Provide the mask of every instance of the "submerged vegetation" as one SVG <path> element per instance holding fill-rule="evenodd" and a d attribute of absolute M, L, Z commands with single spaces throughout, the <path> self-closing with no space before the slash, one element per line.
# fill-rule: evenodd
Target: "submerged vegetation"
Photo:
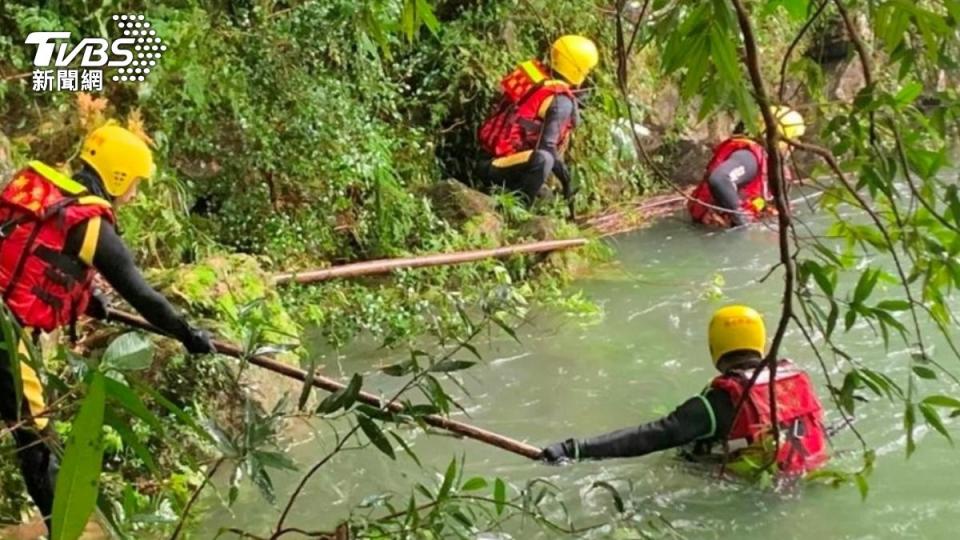
<path fill-rule="evenodd" d="M 581 214 L 672 187 L 692 133 L 720 130 L 740 117 L 755 134 L 772 120 L 758 113 L 774 102 L 790 102 L 816 123 L 803 141 L 780 141 L 772 128 L 765 143 L 791 145 L 795 164 L 826 192 L 821 208 L 835 219 L 825 239 L 815 235 L 789 210 L 782 172 L 771 159 L 778 215 L 780 261 L 771 274 L 781 286 L 783 311 L 768 358 L 775 359 L 787 328 L 799 329 L 822 364 L 832 400 L 846 419 L 873 397 L 901 403 L 908 455 L 921 422 L 950 439 L 945 418 L 960 413 L 960 401 L 942 381 L 957 381 L 954 289 L 960 286 L 960 197 L 954 184 L 942 179 L 960 117 L 955 66 L 960 59 L 960 1 L 767 0 L 722 2 L 525 0 L 480 2 L 436 0 L 201 2 L 189 0 L 149 8 L 145 12 L 170 49 L 153 74 L 140 85 L 108 84 L 101 94 L 37 93 L 30 86 L 32 50 L 22 42 L 31 31 L 68 29 L 76 36 L 101 35 L 111 14 L 138 11 L 138 1 L 38 4 L 11 0 L 0 7 L 0 172 L 34 159 L 63 164 L 75 155 L 79 136 L 113 116 L 153 140 L 159 172 L 136 203 L 120 212 L 125 236 L 154 283 L 184 309 L 251 354 L 270 353 L 319 374 L 320 359 L 362 339 L 410 351 L 410 361 L 382 368 L 399 382 L 380 408 L 357 402 L 364 378 L 356 373 L 342 392 L 316 397 L 307 385 L 288 388 L 287 398 L 267 400 L 255 392 L 245 365 L 219 356 L 189 358 L 166 340 L 90 325 L 78 346 L 52 341 L 29 358 L 46 375 L 57 430 L 67 443 L 54 521 L 64 526 L 57 538 L 76 538 L 96 503 L 112 532 L 128 538 L 186 536 L 200 499 L 221 483 L 228 505 L 253 486 L 268 501 L 288 510 L 300 494 L 275 494 L 271 475 L 296 467 L 286 454 L 284 432 L 293 418 L 308 418 L 335 432 L 336 448 L 306 472 L 302 487 L 342 451 L 359 450 L 420 463 L 403 430 L 425 427 L 423 416 L 461 410 L 459 374 L 481 359 L 471 341 L 490 328 L 511 335 L 534 302 L 590 316 L 599 309 L 566 288 L 574 269 L 604 254 L 600 245 L 581 253 L 399 272 L 390 277 L 275 289 L 271 273 L 386 257 L 582 235 L 555 200 L 526 210 L 509 194 L 481 195 L 452 207 L 437 186 L 450 177 L 471 186 L 475 130 L 495 95 L 495 82 L 519 60 L 540 56 L 553 38 L 565 31 L 589 35 L 600 44 L 602 62 L 585 99 L 584 118 L 571 149 Z M 555 534 L 579 534 L 549 483 L 535 480 L 518 492 L 498 478 L 464 477 L 464 461 L 454 456 L 439 483 L 415 483 L 405 498 L 373 497 L 337 524 L 309 524 L 315 538 L 473 537 L 527 516 Z M 897 381 L 832 341 L 860 321 L 869 325 L 886 344 L 898 340 L 911 349 L 907 379 Z M 0 441 L 0 521 L 19 522 L 27 504 L 7 436 Z M 675 534 L 659 516 L 632 510 L 612 484 L 599 484 L 616 501 L 618 525 L 642 537 Z M 876 452 L 870 441 L 862 439 L 862 469 L 822 471 L 815 478 L 833 484 L 854 483 L 866 497 Z M 850 69 L 861 80 L 846 99 L 831 89 Z M 2 318 L 5 350 L 15 350 L 19 332 L 8 315 Z M 268 538 L 299 534 L 283 512 Z M 933 350 L 928 326 L 937 329 L 950 350 Z M 720 297 L 721 274 L 705 296 Z M 403 414 L 387 411 L 392 400 L 405 405 Z"/>

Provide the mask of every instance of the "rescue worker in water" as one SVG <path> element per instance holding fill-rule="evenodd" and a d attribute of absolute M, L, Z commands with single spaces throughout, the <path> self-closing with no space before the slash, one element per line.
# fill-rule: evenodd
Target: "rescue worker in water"
<path fill-rule="evenodd" d="M 716 147 L 706 169 L 705 177 L 693 192 L 687 207 L 694 222 L 723 227 L 733 227 L 759 220 L 773 212 L 768 182 L 766 150 L 762 144 L 741 134 L 735 134 Z M 771 107 L 781 135 L 792 140 L 798 138 L 805 133 L 804 119 L 799 113 L 786 107 Z M 780 142 L 780 153 L 785 159 L 789 154 L 789 146 L 784 142 Z"/>
<path fill-rule="evenodd" d="M 781 473 L 798 475 L 818 468 L 827 461 L 827 438 L 823 423 L 823 410 L 807 374 L 788 360 L 780 360 L 775 381 L 770 382 L 768 369 L 761 366 L 765 345 L 765 326 L 759 313 L 746 306 L 729 306 L 717 310 L 709 324 L 709 347 L 714 364 L 720 373 L 701 394 L 691 398 L 665 417 L 655 421 L 588 439 L 569 439 L 543 448 L 542 458 L 548 462 L 641 456 L 653 452 L 686 446 L 685 456 L 698 461 L 722 460 L 725 446 L 731 453 L 730 462 L 743 452 L 761 451 L 764 440 L 771 432 L 772 421 L 769 400 L 770 384 L 774 385 L 781 442 L 775 461 Z M 753 386 L 746 389 L 756 369 L 764 369 Z M 737 415 L 737 408 L 742 399 L 744 404 Z"/>
<path fill-rule="evenodd" d="M 79 315 L 106 316 L 105 298 L 92 294 L 92 280 L 98 271 L 112 287 L 151 323 L 183 343 L 188 351 L 195 354 L 213 353 L 215 348 L 207 332 L 191 327 L 160 294 L 147 284 L 117 231 L 114 204 L 126 203 L 136 195 L 139 181 L 151 177 L 154 167 L 152 152 L 143 140 L 120 126 L 109 124 L 92 132 L 84 141 L 80 154 L 81 167 L 72 178 L 37 160 L 15 174 L 0 195 L 0 289 L 6 306 L 24 330 L 25 339 L 35 339 L 42 333 L 69 326 L 71 333 Z M 32 367 L 0 350 L 0 412 L 4 421 L 13 427 L 21 470 L 28 492 L 44 518 L 49 532 L 58 462 L 45 442 L 53 436 L 44 413 L 46 408 L 41 384 Z M 20 369 L 23 390 L 21 408 L 17 411 L 15 381 L 12 369 Z"/>
<path fill-rule="evenodd" d="M 549 68 L 534 60 L 523 62 L 501 81 L 502 96 L 498 104 L 480 127 L 478 137 L 483 154 L 477 168 L 477 174 L 484 183 L 520 193 L 527 205 L 533 203 L 551 174 L 555 175 L 561 184 L 572 218 L 574 190 L 570 173 L 564 161 L 564 155 L 571 133 L 579 123 L 579 105 L 575 93 L 598 62 L 598 51 L 593 41 L 577 34 L 559 37 L 552 45 L 550 53 L 551 59 Z"/>

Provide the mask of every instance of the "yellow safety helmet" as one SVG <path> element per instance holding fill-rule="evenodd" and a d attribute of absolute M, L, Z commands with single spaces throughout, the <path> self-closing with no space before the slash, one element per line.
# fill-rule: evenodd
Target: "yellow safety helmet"
<path fill-rule="evenodd" d="M 749 307 L 740 305 L 734 305 L 721 308 L 715 312 L 709 324 L 708 336 L 710 352 L 715 366 L 721 357 L 730 352 L 741 350 L 751 350 L 763 355 L 765 351 L 766 339 L 765 325 L 761 316 L 757 311 Z"/>
<path fill-rule="evenodd" d="M 576 86 L 581 85 L 591 71 L 597 64 L 599 60 L 598 50 L 594 42 L 588 38 L 578 35 L 566 35 L 556 39 L 551 48 L 551 68 L 570 83 Z"/>
<path fill-rule="evenodd" d="M 785 106 L 771 106 L 771 111 L 777 123 L 780 134 L 784 137 L 791 139 L 797 139 L 805 133 L 806 129 L 804 118 L 800 113 Z M 762 116 L 759 119 L 759 125 L 764 128 L 765 125 Z"/>
<path fill-rule="evenodd" d="M 139 179 L 148 179 L 153 175 L 154 165 L 152 152 L 144 140 L 128 130 L 115 124 L 108 124 L 93 131 L 84 141 L 79 158 L 95 170 L 102 181 L 107 192 L 114 197 L 124 196 Z"/>

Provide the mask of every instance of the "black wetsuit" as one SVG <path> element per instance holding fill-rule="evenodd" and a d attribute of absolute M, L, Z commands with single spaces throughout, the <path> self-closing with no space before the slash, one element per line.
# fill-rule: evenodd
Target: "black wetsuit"
<path fill-rule="evenodd" d="M 527 161 L 513 164 L 508 157 L 495 159 L 488 156 L 478 164 L 478 175 L 489 184 L 504 187 L 509 190 L 521 193 L 527 205 L 532 203 L 552 172 L 563 185 L 566 196 L 572 195 L 571 175 L 566 165 L 559 145 L 564 126 L 570 124 L 576 126 L 579 120 L 578 106 L 574 99 L 562 94 L 557 94 L 548 108 L 543 121 L 539 142 Z"/>
<path fill-rule="evenodd" d="M 102 220 L 92 262 L 94 267 L 122 297 L 151 323 L 187 346 L 188 350 L 202 353 L 210 339 L 205 333 L 192 328 L 163 297 L 146 282 L 135 263 L 132 255 L 115 230 L 108 222 Z M 50 526 L 49 517 L 52 512 L 55 480 L 58 468 L 57 460 L 44 441 L 53 436 L 51 429 L 39 430 L 28 424 L 14 430 L 23 477 L 29 493 Z M 10 372 L 10 362 L 6 351 L 0 351 L 0 414 L 5 422 L 12 423 L 30 419 L 32 413 L 25 398 L 20 411 L 17 415 L 14 384 L 15 380 Z M 89 222 L 85 221 L 69 231 L 63 252 L 75 258 L 82 264 L 79 256 Z M 72 178 L 87 187 L 91 194 L 106 198 L 99 178 L 89 170 L 83 169 Z M 97 302 L 91 301 L 91 309 Z"/>
<path fill-rule="evenodd" d="M 758 174 L 759 166 L 753 153 L 748 150 L 737 150 L 711 172 L 707 180 L 712 195 L 717 205 L 732 211 L 730 215 L 733 227 L 747 223 L 747 217 L 740 213 L 741 201 L 738 190 L 748 184 Z"/>
<path fill-rule="evenodd" d="M 634 457 L 698 442 L 709 444 L 723 440 L 733 424 L 735 405 L 727 393 L 716 389 L 710 389 L 703 394 L 690 398 L 665 417 L 635 427 L 623 429 L 587 439 L 569 439 L 546 448 L 544 458 L 551 461 L 565 457 L 571 459 L 593 459 Z"/>

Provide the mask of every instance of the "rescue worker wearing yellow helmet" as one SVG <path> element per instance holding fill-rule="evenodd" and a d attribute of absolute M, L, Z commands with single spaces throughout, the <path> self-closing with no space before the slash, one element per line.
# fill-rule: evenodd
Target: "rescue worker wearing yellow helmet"
<path fill-rule="evenodd" d="M 780 360 L 775 381 L 770 382 L 768 368 L 761 367 L 765 348 L 765 326 L 759 313 L 747 306 L 727 306 L 716 311 L 709 324 L 709 348 L 714 365 L 720 373 L 702 393 L 686 401 L 667 416 L 655 421 L 584 440 L 569 439 L 543 448 L 542 458 L 551 463 L 572 460 L 630 457 L 668 449 L 687 446 L 686 456 L 698 460 L 711 458 L 722 460 L 725 447 L 735 455 L 758 450 L 764 438 L 770 435 L 773 422 L 769 404 L 770 385 L 774 386 L 777 403 L 777 418 L 782 440 L 775 462 L 782 473 L 796 475 L 818 468 L 827 461 L 827 444 L 823 421 L 823 410 L 807 374 L 788 360 Z M 757 369 L 763 369 L 752 387 L 748 384 Z M 737 408 L 742 400 L 743 404 L 738 413 Z"/>
<path fill-rule="evenodd" d="M 477 133 L 482 152 L 477 174 L 485 184 L 520 193 L 527 204 L 532 204 L 552 173 L 560 181 L 573 218 L 573 201 L 574 191 L 570 173 L 564 161 L 564 155 L 571 133 L 579 123 L 579 105 L 575 93 L 598 63 L 599 58 L 596 45 L 588 38 L 577 35 L 566 35 L 557 39 L 551 47 L 549 68 L 536 60 L 525 61 L 501 81 L 502 96 Z"/>
<path fill-rule="evenodd" d="M 82 144 L 79 169 L 71 178 L 40 161 L 33 161 L 13 176 L 0 195 L 0 287 L 5 305 L 25 331 L 26 340 L 65 326 L 71 329 L 79 316 L 86 314 L 102 318 L 106 316 L 105 298 L 92 292 L 92 281 L 97 272 L 125 299 L 151 323 L 183 343 L 189 352 L 197 354 L 215 352 L 208 333 L 190 326 L 165 299 L 147 284 L 117 231 L 113 204 L 122 204 L 136 196 L 138 183 L 152 175 L 154 168 L 152 152 L 144 141 L 124 128 L 110 124 L 93 131 Z M 45 442 L 52 436 L 48 428 L 42 387 L 36 373 L 26 363 L 16 362 L 7 351 L 0 351 L 0 412 L 4 421 L 13 427 L 21 469 L 29 493 L 49 527 L 58 462 Z M 20 411 L 17 406 L 14 369 L 20 369 L 23 392 Z"/>
<path fill-rule="evenodd" d="M 704 178 L 694 191 L 687 207 L 694 222 L 717 226 L 738 226 L 757 220 L 772 212 L 771 195 L 768 187 L 767 158 L 764 144 L 742 135 L 736 134 L 717 146 L 707 167 Z M 771 111 L 778 124 L 779 133 L 786 138 L 795 139 L 803 135 L 806 129 L 803 117 L 798 112 L 782 106 L 773 106 Z M 782 142 L 779 149 L 784 157 L 788 154 L 789 146 Z M 761 117 L 759 125 L 764 125 Z"/>

